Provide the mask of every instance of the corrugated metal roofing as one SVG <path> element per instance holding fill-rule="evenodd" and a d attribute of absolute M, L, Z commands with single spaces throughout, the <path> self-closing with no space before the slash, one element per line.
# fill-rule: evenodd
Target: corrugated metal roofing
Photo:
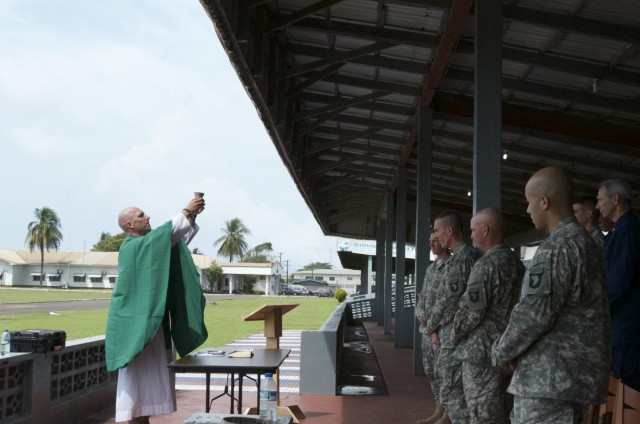
<path fill-rule="evenodd" d="M 457 210 L 468 219 L 473 198 L 466 195 L 473 187 L 473 137 L 475 22 L 474 9 L 467 15 L 454 12 L 454 0 L 250 0 L 244 3 L 228 0 L 201 0 L 242 80 L 254 100 L 274 144 L 325 234 L 373 239 L 385 194 L 393 194 L 399 167 L 406 167 L 409 186 L 408 241 L 412 241 L 415 218 L 411 203 L 416 197 L 416 147 L 413 142 L 416 111 L 422 100 L 421 95 L 449 25 L 457 20 L 463 25 L 461 36 L 455 40 L 443 77 L 430 104 L 434 111 L 432 196 L 434 214 L 445 208 Z M 502 57 L 502 147 L 509 155 L 502 163 L 502 208 L 507 214 L 510 235 L 532 229 L 522 190 L 529 176 L 542 166 L 555 165 L 570 169 L 577 186 L 577 195 L 596 193 L 600 181 L 614 177 L 627 179 L 636 193 L 640 191 L 640 20 L 640 2 L 631 0 L 506 0 L 502 2 Z M 408 157 L 401 155 L 411 145 Z"/>

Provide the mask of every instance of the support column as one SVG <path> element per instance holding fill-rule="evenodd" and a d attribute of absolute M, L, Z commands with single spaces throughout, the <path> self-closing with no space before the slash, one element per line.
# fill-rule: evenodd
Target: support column
<path fill-rule="evenodd" d="M 399 167 L 398 172 L 398 182 L 396 192 L 396 265 L 395 270 L 396 282 L 395 299 L 396 297 L 395 316 L 395 324 L 394 347 L 413 347 L 413 307 L 405 307 L 404 303 L 405 291 L 405 278 L 406 274 L 405 263 L 406 234 L 407 222 L 407 172 L 405 167 Z"/>
<path fill-rule="evenodd" d="M 385 238 L 386 218 L 382 218 L 379 222 L 377 230 L 376 251 L 376 291 L 375 289 L 376 297 L 376 319 L 378 326 L 382 326 L 384 323 L 384 300 L 385 262 L 384 258 L 385 244 Z"/>
<path fill-rule="evenodd" d="M 373 271 L 372 266 L 373 260 L 373 256 L 369 255 L 367 257 L 367 263 L 366 267 L 367 279 L 368 283 L 366 289 L 366 293 L 372 293 L 373 275 L 372 276 Z"/>
<path fill-rule="evenodd" d="M 394 204 L 395 196 L 387 193 L 387 214 L 385 235 L 384 286 L 384 334 L 391 334 L 392 306 L 391 298 L 392 294 L 393 244 L 394 222 Z"/>
<path fill-rule="evenodd" d="M 475 93 L 474 97 L 473 194 L 473 212 L 489 207 L 501 207 L 501 159 L 502 155 L 501 140 L 501 113 L 502 95 L 501 91 L 502 61 L 501 53 L 502 39 L 502 25 L 498 24 L 502 22 L 502 2 L 491 0 L 476 0 L 475 5 L 475 63 L 474 72 L 475 78 L 474 85 Z"/>
<path fill-rule="evenodd" d="M 419 113 L 417 142 L 418 146 L 417 186 L 416 209 L 416 241 L 415 264 L 416 298 L 422 289 L 426 270 L 430 262 L 430 250 L 428 242 L 430 234 L 432 163 L 432 152 L 433 148 L 432 137 L 432 128 L 433 110 L 422 106 Z M 419 322 L 412 317 L 414 324 L 414 351 L 413 363 L 414 375 L 424 375 L 421 344 L 422 336 L 419 332 Z"/>
<path fill-rule="evenodd" d="M 366 260 L 362 265 L 360 270 L 361 274 L 360 281 L 360 289 L 359 294 L 366 294 L 371 293 L 371 281 L 372 277 L 371 272 L 371 256 L 367 254 Z"/>

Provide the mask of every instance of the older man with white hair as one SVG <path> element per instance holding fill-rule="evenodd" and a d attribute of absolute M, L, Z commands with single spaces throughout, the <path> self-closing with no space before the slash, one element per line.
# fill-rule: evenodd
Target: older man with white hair
<path fill-rule="evenodd" d="M 604 255 L 605 275 L 612 322 L 612 346 L 613 374 L 635 390 L 640 390 L 640 224 L 631 210 L 632 190 L 624 180 L 614 179 L 603 182 L 597 196 L 597 207 L 603 216 L 614 223 L 604 240 Z"/>

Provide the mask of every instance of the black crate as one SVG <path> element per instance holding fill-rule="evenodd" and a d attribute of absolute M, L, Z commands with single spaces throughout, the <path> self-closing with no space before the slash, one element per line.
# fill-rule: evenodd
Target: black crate
<path fill-rule="evenodd" d="M 25 330 L 19 331 L 11 332 L 11 352 L 40 352 L 59 351 L 65 347 L 66 339 L 66 332 L 61 330 Z"/>

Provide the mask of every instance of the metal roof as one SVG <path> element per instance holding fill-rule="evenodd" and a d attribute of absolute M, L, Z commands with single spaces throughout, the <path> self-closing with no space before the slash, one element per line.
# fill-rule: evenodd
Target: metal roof
<path fill-rule="evenodd" d="M 95 267 L 118 267 L 118 252 L 96 252 L 92 251 L 82 252 L 45 250 L 44 257 L 44 264 L 48 266 L 60 266 L 65 265 Z M 0 261 L 4 261 L 12 265 L 39 265 L 41 260 L 41 254 L 39 250 L 14 250 L 0 249 Z M 198 254 L 192 254 L 193 261 L 198 267 L 203 269 L 209 267 L 213 264 L 217 264 L 223 267 L 271 268 L 273 265 L 270 263 L 222 263 L 210 257 Z"/>
<path fill-rule="evenodd" d="M 416 157 L 415 132 L 417 108 L 426 102 L 434 109 L 433 136 L 432 213 L 445 209 L 457 210 L 468 221 L 472 208 L 473 167 L 474 13 L 472 0 L 201 0 L 236 70 L 258 110 L 273 143 L 324 233 L 328 235 L 373 239 L 386 193 L 394 193 L 398 169 L 406 165 L 408 180 L 407 242 L 415 241 Z M 614 177 L 627 180 L 636 194 L 640 189 L 640 4 L 637 0 L 504 0 L 502 8 L 502 60 L 502 150 L 508 154 L 501 167 L 501 207 L 509 222 L 509 236 L 534 228 L 526 213 L 524 186 L 531 173 L 552 164 L 569 170 L 576 185 L 576 195 L 595 195 L 600 182 Z"/>

